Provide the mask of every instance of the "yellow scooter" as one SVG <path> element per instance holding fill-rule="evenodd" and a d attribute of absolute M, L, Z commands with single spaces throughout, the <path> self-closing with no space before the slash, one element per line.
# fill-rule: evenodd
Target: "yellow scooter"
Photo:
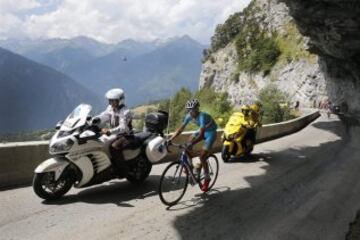
<path fill-rule="evenodd" d="M 223 141 L 223 145 L 221 154 L 224 162 L 226 162 L 248 156 L 253 150 L 256 138 L 256 130 L 261 124 L 260 107 L 258 103 L 250 106 L 245 105 L 241 108 L 241 112 L 236 112 L 232 114 L 227 123 L 224 129 L 224 132 L 222 137 Z"/>

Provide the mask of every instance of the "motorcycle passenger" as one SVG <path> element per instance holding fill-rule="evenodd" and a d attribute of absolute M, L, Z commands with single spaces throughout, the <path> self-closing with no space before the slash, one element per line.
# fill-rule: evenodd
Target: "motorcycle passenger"
<path fill-rule="evenodd" d="M 241 107 L 241 112 L 242 112 L 244 116 L 244 120 L 248 123 L 243 126 L 247 128 L 247 130 L 246 134 L 241 143 L 243 147 L 243 149 L 246 149 L 247 146 L 246 141 L 249 140 L 254 143 L 256 139 L 256 133 L 255 129 L 256 125 L 256 122 L 253 115 L 253 108 L 252 110 L 251 106 L 245 105 Z"/>
<path fill-rule="evenodd" d="M 247 124 L 244 126 L 247 128 L 251 128 L 252 123 L 251 114 L 250 115 L 251 111 L 251 110 L 249 106 L 248 105 L 244 105 L 241 107 L 241 111 L 244 116 L 244 119 Z"/>
<path fill-rule="evenodd" d="M 250 106 L 249 105 L 250 111 L 250 113 L 253 127 L 261 127 L 262 123 L 261 122 L 261 107 L 262 107 L 261 103 L 256 103 Z"/>
<path fill-rule="evenodd" d="M 190 141 L 188 144 L 188 149 L 191 149 L 193 145 L 194 145 L 204 139 L 204 144 L 200 153 L 200 158 L 201 164 L 204 170 L 205 179 L 203 184 L 201 186 L 201 190 L 207 193 L 211 179 L 209 173 L 209 168 L 206 160 L 214 143 L 216 139 L 217 133 L 217 125 L 213 119 L 208 113 L 202 112 L 199 110 L 200 104 L 197 99 L 193 99 L 186 102 L 186 107 L 187 113 L 185 117 L 182 125 L 174 134 L 169 140 L 170 142 L 178 136 L 184 130 L 188 123 L 192 122 L 199 126 L 199 130 L 194 133 L 191 137 Z"/>
<path fill-rule="evenodd" d="M 128 167 L 124 160 L 123 156 L 122 151 L 126 142 L 133 136 L 132 127 L 132 114 L 130 110 L 125 106 L 125 98 L 124 91 L 118 88 L 114 88 L 105 93 L 105 97 L 108 101 L 109 105 L 104 112 L 97 116 L 98 119 L 100 119 L 100 123 L 104 123 L 108 124 L 111 128 L 102 128 L 101 131 L 104 134 L 108 135 L 116 134 L 117 136 L 115 140 L 111 144 L 110 149 L 110 153 L 114 164 L 121 176 L 126 176 L 128 172 Z"/>

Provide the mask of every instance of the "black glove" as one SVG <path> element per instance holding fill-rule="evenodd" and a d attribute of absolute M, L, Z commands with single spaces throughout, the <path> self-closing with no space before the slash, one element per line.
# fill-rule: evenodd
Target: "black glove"
<path fill-rule="evenodd" d="M 96 125 L 100 123 L 101 119 L 97 117 L 96 117 L 92 119 L 91 123 L 92 125 Z"/>
<path fill-rule="evenodd" d="M 193 145 L 190 141 L 189 143 L 185 143 L 184 145 L 186 149 L 191 150 L 193 146 Z"/>

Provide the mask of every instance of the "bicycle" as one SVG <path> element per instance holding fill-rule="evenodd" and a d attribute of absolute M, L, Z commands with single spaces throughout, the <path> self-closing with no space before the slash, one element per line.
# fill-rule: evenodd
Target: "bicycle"
<path fill-rule="evenodd" d="M 179 144 L 171 143 L 173 146 L 177 147 L 182 150 L 183 150 L 178 161 L 173 162 L 168 165 L 163 172 L 161 178 L 160 177 L 159 194 L 160 199 L 166 206 L 172 206 L 176 204 L 181 200 L 185 193 L 187 189 L 189 181 L 193 187 L 196 183 L 201 189 L 201 182 L 205 177 L 203 173 L 203 168 L 196 174 L 194 174 L 193 169 L 194 169 L 189 161 L 191 158 L 188 153 L 187 147 L 183 144 Z M 208 164 L 209 168 L 209 172 L 211 180 L 209 186 L 209 190 L 213 187 L 217 179 L 218 175 L 219 167 L 219 163 L 217 158 L 214 154 L 210 154 L 206 160 Z"/>

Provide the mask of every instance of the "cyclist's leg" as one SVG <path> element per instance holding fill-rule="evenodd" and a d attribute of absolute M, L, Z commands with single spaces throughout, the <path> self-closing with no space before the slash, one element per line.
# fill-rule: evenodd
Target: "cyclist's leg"
<path fill-rule="evenodd" d="M 204 140 L 204 144 L 202 150 L 200 154 L 200 160 L 202 164 L 204 170 L 204 174 L 205 178 L 204 184 L 201 190 L 207 192 L 210 181 L 209 167 L 206 160 L 209 154 L 216 139 L 216 131 L 211 131 L 213 132 L 205 132 Z"/>
<path fill-rule="evenodd" d="M 193 166 L 192 162 L 193 154 L 192 149 L 189 149 L 185 152 L 188 154 L 189 158 L 190 167 L 192 168 Z M 194 132 L 194 133 L 190 135 L 188 142 L 192 142 L 199 134 L 199 131 L 198 131 Z"/>
<path fill-rule="evenodd" d="M 200 153 L 200 158 L 199 156 L 203 169 L 204 169 L 204 173 L 205 179 L 210 180 L 209 169 L 208 165 L 206 160 L 208 155 L 209 151 L 203 148 Z"/>

